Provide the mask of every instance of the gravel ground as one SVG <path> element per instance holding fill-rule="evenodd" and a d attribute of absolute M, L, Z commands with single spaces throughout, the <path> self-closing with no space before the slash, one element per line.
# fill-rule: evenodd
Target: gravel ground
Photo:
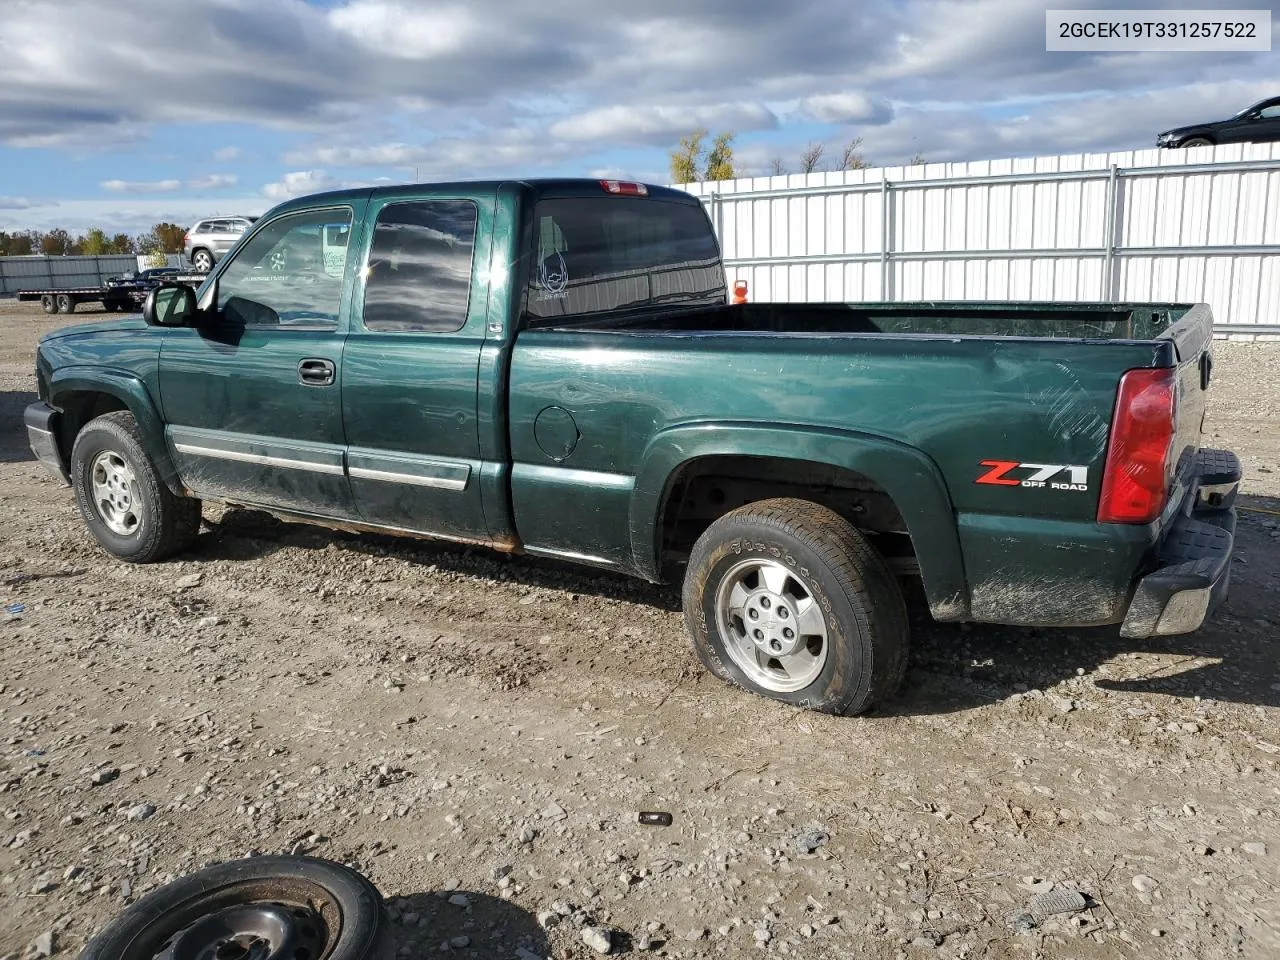
<path fill-rule="evenodd" d="M 32 346 L 51 318 L 10 304 L 0 313 L 0 606 L 0 658 L 0 958 L 74 954 L 100 925 L 145 891 L 204 864 L 257 852 L 306 852 L 355 865 L 389 898 L 401 956 L 519 959 L 595 956 L 598 949 L 673 957 L 1050 958 L 1264 958 L 1280 952 L 1280 642 L 1280 344 L 1220 343 L 1207 434 L 1242 455 L 1248 476 L 1229 604 L 1199 633 L 1158 642 L 1123 641 L 1115 630 L 1051 631 L 934 625 L 918 612 L 911 671 L 900 698 L 868 718 L 844 719 L 804 713 L 733 691 L 701 672 L 687 645 L 674 591 L 550 563 L 414 542 L 338 535 L 238 511 L 211 510 L 196 549 L 177 562 L 139 568 L 111 561 L 90 543 L 68 494 L 28 454 L 20 411 L 33 395 Z M 1087 908 L 1041 920 L 1032 898 L 1050 890 L 1080 891 Z M 638 810 L 670 811 L 669 827 L 638 825 Z"/>

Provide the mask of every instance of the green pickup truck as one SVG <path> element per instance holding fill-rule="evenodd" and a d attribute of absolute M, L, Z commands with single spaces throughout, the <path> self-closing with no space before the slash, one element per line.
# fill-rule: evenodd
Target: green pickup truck
<path fill-rule="evenodd" d="M 659 582 L 682 582 L 687 626 L 702 662 L 719 677 L 766 696 L 825 712 L 857 714 L 892 694 L 906 668 L 909 633 L 903 589 L 917 578 L 934 619 L 1048 626 L 1118 625 L 1126 637 L 1192 632 L 1227 591 L 1240 467 L 1233 453 L 1198 448 L 1211 367 L 1212 314 L 1204 304 L 932 303 L 729 304 L 716 236 L 699 202 L 680 191 L 613 180 L 547 180 L 400 186 L 328 193 L 286 202 L 256 222 L 198 289 L 166 284 L 150 294 L 141 317 L 70 327 L 45 336 L 37 351 L 38 401 L 25 412 L 32 450 L 72 487 L 89 531 L 110 554 L 135 562 L 162 560 L 195 538 L 205 498 L 337 528 L 438 538 L 582 563 Z"/>

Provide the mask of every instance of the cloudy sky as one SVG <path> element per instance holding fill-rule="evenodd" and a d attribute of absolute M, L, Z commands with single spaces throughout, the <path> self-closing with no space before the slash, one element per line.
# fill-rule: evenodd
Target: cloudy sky
<path fill-rule="evenodd" d="M 956 160 L 1149 147 L 1161 128 L 1227 115 L 1280 89 L 1280 54 L 1046 53 L 1044 10 L 1049 7 L 1206 8 L 1209 0 L 1117 3 L 1029 0 L 181 0 L 0 0 L 0 229 L 100 226 L 134 233 L 163 218 L 186 224 L 203 214 L 260 213 L 283 198 L 345 184 L 472 177 L 605 174 L 665 183 L 668 152 L 682 134 L 700 126 L 736 131 L 739 171 L 763 175 L 776 155 L 794 164 L 807 143 L 826 142 L 833 153 L 853 135 L 864 137 L 864 153 L 876 164 L 902 163 L 918 153 L 930 160 Z M 1279 1 L 1238 6 L 1280 9 Z"/>

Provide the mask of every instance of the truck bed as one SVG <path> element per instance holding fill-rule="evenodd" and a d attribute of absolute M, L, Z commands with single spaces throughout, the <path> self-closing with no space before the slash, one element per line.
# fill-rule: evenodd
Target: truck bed
<path fill-rule="evenodd" d="M 555 324 L 559 328 L 682 332 L 852 334 L 1059 338 L 1101 340 L 1152 340 L 1161 337 L 1193 308 L 1193 304 L 1016 303 L 912 302 L 892 304 L 874 303 L 768 303 L 732 305 L 653 316 L 590 318 Z"/>

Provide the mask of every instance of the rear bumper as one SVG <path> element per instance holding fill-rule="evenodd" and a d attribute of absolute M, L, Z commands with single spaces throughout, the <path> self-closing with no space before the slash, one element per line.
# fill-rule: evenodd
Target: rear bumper
<path fill-rule="evenodd" d="M 1197 460 L 1197 479 L 1181 513 L 1172 524 L 1158 551 L 1158 567 L 1140 579 L 1120 630 L 1122 637 L 1138 638 L 1183 634 L 1196 630 L 1228 594 L 1236 519 L 1235 500 L 1241 473 L 1239 461 L 1231 451 L 1200 450 Z"/>
<path fill-rule="evenodd" d="M 63 460 L 57 441 L 60 412 L 45 402 L 41 401 L 28 406 L 24 413 L 24 423 L 26 427 L 30 448 L 37 458 L 65 483 L 69 483 L 68 466 Z"/>

